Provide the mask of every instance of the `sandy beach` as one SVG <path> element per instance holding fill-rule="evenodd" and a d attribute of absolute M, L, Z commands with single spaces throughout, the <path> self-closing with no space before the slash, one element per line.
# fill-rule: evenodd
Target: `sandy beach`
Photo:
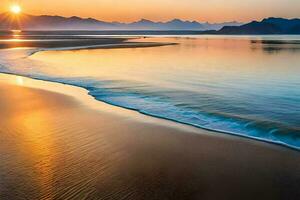
<path fill-rule="evenodd" d="M 85 90 L 70 86 L 25 78 L 17 76 L 0 74 L 0 199 L 6 200 L 31 199 L 274 199 L 295 199 L 299 198 L 300 164 L 300 157 L 298 151 L 267 143 L 203 130 L 175 123 L 142 115 L 138 113 L 102 103 L 87 95 Z"/>

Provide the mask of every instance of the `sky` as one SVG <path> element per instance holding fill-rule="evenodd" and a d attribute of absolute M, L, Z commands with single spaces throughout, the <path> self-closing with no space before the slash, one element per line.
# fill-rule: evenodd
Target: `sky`
<path fill-rule="evenodd" d="M 36 15 L 57 15 L 69 17 L 71 16 L 90 17 L 106 21 L 112 21 L 129 22 L 136 21 L 143 18 L 155 21 L 166 21 L 171 19 L 178 18 L 185 20 L 194 20 L 202 22 L 222 22 L 233 21 L 248 22 L 254 20 L 260 20 L 266 17 L 271 17 L 300 18 L 300 0 L 0 0 L 0 12 L 4 12 L 8 10 L 10 5 L 16 3 L 21 5 L 24 13 Z"/>

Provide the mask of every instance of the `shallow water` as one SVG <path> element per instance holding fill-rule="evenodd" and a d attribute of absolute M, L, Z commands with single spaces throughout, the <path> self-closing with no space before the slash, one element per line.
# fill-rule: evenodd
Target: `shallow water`
<path fill-rule="evenodd" d="M 1 63 L 1 71 L 26 75 L 31 77 L 60 82 L 83 87 L 89 90 L 91 95 L 97 99 L 116 105 L 137 110 L 143 113 L 184 123 L 204 128 L 256 138 L 286 145 L 300 149 L 300 143 L 300 36 L 253 36 L 249 37 L 219 36 L 209 36 L 179 37 L 158 37 L 135 40 L 142 41 L 174 42 L 179 44 L 171 46 L 144 48 L 76 50 L 70 51 L 45 51 L 26 57 L 33 49 L 13 49 L 0 51 Z"/>

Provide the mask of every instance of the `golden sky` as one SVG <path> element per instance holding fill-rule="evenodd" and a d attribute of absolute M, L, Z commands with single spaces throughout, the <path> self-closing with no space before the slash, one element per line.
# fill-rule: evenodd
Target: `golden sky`
<path fill-rule="evenodd" d="M 156 21 L 164 21 L 175 18 L 179 18 L 187 20 L 191 20 L 215 22 L 220 22 L 236 20 L 245 22 L 253 20 L 259 20 L 263 18 L 272 16 L 289 18 L 300 17 L 300 0 L 0 0 L 0 12 L 4 12 L 8 10 L 10 5 L 16 2 L 22 6 L 24 12 L 28 14 L 40 15 L 43 14 L 52 15 L 71 16 L 90 17 L 106 21 L 119 21 L 124 22 L 135 21 L 144 18 Z"/>

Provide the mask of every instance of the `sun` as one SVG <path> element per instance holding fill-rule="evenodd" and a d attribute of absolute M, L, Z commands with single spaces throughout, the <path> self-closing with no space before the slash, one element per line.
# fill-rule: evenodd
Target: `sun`
<path fill-rule="evenodd" d="M 17 14 L 21 13 L 22 10 L 20 6 L 18 5 L 13 5 L 10 7 L 10 11 L 15 14 Z"/>

